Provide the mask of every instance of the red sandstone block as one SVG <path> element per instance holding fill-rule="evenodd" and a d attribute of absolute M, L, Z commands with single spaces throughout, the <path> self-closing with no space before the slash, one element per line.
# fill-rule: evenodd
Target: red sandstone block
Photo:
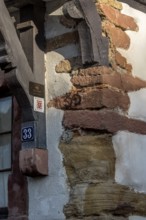
<path fill-rule="evenodd" d="M 23 149 L 20 151 L 19 158 L 19 166 L 21 171 L 24 175 L 31 176 L 35 176 L 48 175 L 48 151 L 45 149 L 32 148 L 28 149 Z"/>
<path fill-rule="evenodd" d="M 128 110 L 129 104 L 130 103 L 129 98 L 127 94 L 120 91 L 115 90 L 107 87 L 105 88 L 96 88 L 96 87 L 92 89 L 87 89 L 82 92 L 78 92 L 75 94 L 70 93 L 62 97 L 59 97 L 51 101 L 48 105 L 50 107 L 55 107 L 59 109 L 99 109 L 104 107 L 107 108 L 111 109 L 118 108 L 118 107 L 124 110 Z"/>
<path fill-rule="evenodd" d="M 102 131 L 105 130 L 111 133 L 113 133 L 124 130 L 135 133 L 144 134 L 146 134 L 146 122 L 140 121 L 141 120 L 130 119 L 115 112 L 107 110 L 103 109 L 105 110 L 95 111 L 84 110 L 76 111 L 65 111 L 63 122 L 63 125 L 67 128 L 71 128 L 69 129 L 76 128 L 89 129 L 98 130 Z"/>
<path fill-rule="evenodd" d="M 85 87 L 99 85 L 105 84 L 117 88 L 126 92 L 139 90 L 140 89 L 146 87 L 146 81 L 144 81 L 137 77 L 134 77 L 130 74 L 121 74 L 112 70 L 111 68 L 106 67 L 102 66 L 104 67 L 92 67 L 80 70 L 79 74 L 74 76 L 73 76 L 72 80 L 71 80 L 75 87 Z"/>

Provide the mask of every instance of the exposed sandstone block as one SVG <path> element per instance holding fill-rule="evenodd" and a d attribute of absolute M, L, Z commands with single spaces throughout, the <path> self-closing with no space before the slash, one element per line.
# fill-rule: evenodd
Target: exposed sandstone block
<path fill-rule="evenodd" d="M 69 59 L 65 59 L 59 62 L 60 63 L 56 65 L 56 69 L 55 67 L 57 73 L 61 73 L 66 72 L 70 73 L 71 71 L 72 70 L 73 70 L 72 75 L 73 73 L 73 72 L 77 70 L 77 72 L 79 68 L 83 68 L 82 61 L 81 57 L 79 56 L 77 57 L 73 57 Z"/>
<path fill-rule="evenodd" d="M 115 25 L 108 21 L 104 21 L 102 25 L 104 30 L 108 35 L 112 44 L 116 47 L 126 49 L 128 49 L 130 45 L 130 39 L 128 35 L 121 29 L 117 27 L 115 27 Z"/>
<path fill-rule="evenodd" d="M 48 151 L 45 149 L 32 148 L 28 149 L 23 149 L 20 151 L 19 160 L 19 166 L 21 171 L 24 175 L 31 176 L 37 176 L 48 175 Z"/>
<path fill-rule="evenodd" d="M 112 70 L 111 68 L 105 67 L 91 67 L 89 68 L 80 70 L 78 75 L 73 76 L 72 80 L 71 80 L 74 85 L 75 86 L 80 88 L 81 87 L 93 86 L 98 85 L 106 84 L 111 86 L 122 90 L 126 92 L 139 90 L 140 89 L 146 87 L 146 81 L 144 81 L 140 79 L 137 77 L 133 77 L 132 75 L 128 74 L 121 74 Z"/>
<path fill-rule="evenodd" d="M 115 133 L 115 132 L 124 130 L 129 131 L 134 133 L 145 134 L 146 134 L 146 122 L 134 119 L 130 119 L 122 115 L 117 114 L 116 112 L 110 111 L 104 109 L 104 110 L 95 111 L 83 110 L 69 111 L 65 111 L 63 123 L 66 128 L 76 128 L 91 129 L 110 132 L 111 133 Z"/>
<path fill-rule="evenodd" d="M 69 61 L 70 60 L 62 60 L 55 68 L 55 69 L 57 73 L 61 73 L 65 72 L 66 73 L 70 73 L 72 69 L 71 64 Z"/>
<path fill-rule="evenodd" d="M 115 170 L 115 155 L 112 144 L 112 137 L 109 135 L 87 135 L 83 136 L 74 136 L 70 143 L 69 144 L 61 142 L 60 147 L 60 148 L 64 156 L 64 163 L 66 170 L 69 182 L 72 185 L 79 183 L 89 183 L 101 181 L 110 179 L 114 179 Z"/>
<path fill-rule="evenodd" d="M 115 90 L 111 88 L 106 87 L 105 87 L 98 88 L 88 89 L 74 93 L 69 93 L 62 97 L 58 97 L 48 103 L 48 107 L 55 107 L 59 109 L 99 109 L 104 107 L 112 109 L 120 107 L 118 108 L 120 108 L 124 110 L 128 110 L 129 105 L 130 101 L 128 96 L 127 94 L 120 91 Z"/>
<path fill-rule="evenodd" d="M 98 4 L 98 7 L 106 17 L 107 19 L 117 26 L 120 27 L 125 30 L 129 30 L 138 31 L 138 27 L 134 19 L 131 17 L 127 15 L 123 14 L 120 13 L 119 10 L 115 9 L 112 7 L 106 4 Z"/>
<path fill-rule="evenodd" d="M 145 201 L 146 199 L 146 195 L 141 193 L 137 193 L 133 190 L 125 186 L 119 185 L 115 183 L 109 182 L 102 183 L 90 184 L 86 186 L 83 184 L 76 185 L 72 191 L 71 196 L 70 202 L 66 205 L 65 210 L 66 215 L 69 217 L 69 216 L 73 216 L 77 214 L 81 216 L 90 216 L 95 215 L 93 216 L 99 215 L 102 213 L 108 214 L 112 214 L 115 216 L 120 216 L 124 217 L 131 215 L 131 214 L 146 215 L 146 205 Z"/>

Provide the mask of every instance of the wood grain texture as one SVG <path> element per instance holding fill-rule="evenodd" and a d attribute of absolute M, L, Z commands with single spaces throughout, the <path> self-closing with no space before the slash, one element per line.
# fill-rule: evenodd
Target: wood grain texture
<path fill-rule="evenodd" d="M 93 52 L 94 58 L 94 62 L 96 62 L 100 65 L 108 65 L 108 42 L 107 38 L 103 37 L 102 34 L 101 23 L 101 19 L 97 11 L 94 3 L 90 0 L 85 0 L 87 1 L 81 0 L 79 0 L 81 7 L 83 11 L 85 20 L 90 30 L 92 44 L 91 44 Z"/>
<path fill-rule="evenodd" d="M 121 0 L 119 1 L 127 4 L 136 9 L 145 13 L 146 13 L 146 1 L 144 0 Z"/>
<path fill-rule="evenodd" d="M 89 63 L 93 63 L 94 61 L 94 57 L 92 48 L 91 44 L 92 46 L 91 37 L 90 30 L 87 25 L 85 21 L 83 21 L 79 23 L 78 28 L 79 37 L 81 50 L 82 59 L 82 63 L 84 64 Z"/>

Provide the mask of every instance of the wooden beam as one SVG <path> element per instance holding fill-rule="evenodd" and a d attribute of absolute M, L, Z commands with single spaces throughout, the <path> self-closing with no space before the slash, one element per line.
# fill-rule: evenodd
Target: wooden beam
<path fill-rule="evenodd" d="M 82 63 L 85 64 L 94 63 L 95 61 L 94 62 L 94 57 L 92 48 L 92 44 L 90 30 L 87 25 L 85 21 L 83 21 L 78 24 L 78 28 L 80 43 L 81 51 L 82 59 Z"/>
<path fill-rule="evenodd" d="M 43 5 L 45 1 L 41 0 L 4 0 L 6 5 L 8 8 L 9 9 L 11 10 L 11 8 L 20 8 L 25 6 L 29 4 L 38 5 Z M 49 0 L 46 2 L 48 5 L 48 13 L 50 13 L 54 11 L 61 6 L 67 1 L 65 0 Z"/>
<path fill-rule="evenodd" d="M 90 29 L 91 39 L 92 44 L 91 45 L 93 52 L 94 62 L 100 64 L 98 65 L 103 65 L 107 66 L 109 65 L 108 58 L 108 40 L 107 38 L 102 36 L 101 21 L 101 19 L 97 11 L 94 3 L 92 2 L 94 1 L 89 0 L 83 1 L 85 0 L 79 0 L 80 5 L 84 15 L 84 17 L 89 29 Z"/>
<path fill-rule="evenodd" d="M 20 7 L 24 6 L 28 4 L 42 4 L 43 1 L 41 0 L 4 0 L 5 4 L 9 7 Z"/>
<path fill-rule="evenodd" d="M 141 3 L 139 4 L 143 4 L 146 5 L 146 0 L 136 0 L 134 1 Z"/>
<path fill-rule="evenodd" d="M 80 6 L 76 0 L 76 2 L 72 1 L 68 1 L 70 2 L 65 3 L 63 7 L 63 12 L 66 17 L 70 17 L 74 19 L 84 19 L 84 16 L 81 10 Z"/>
<path fill-rule="evenodd" d="M 14 26 L 11 18 L 3 0 L 1 0 L 0 3 L 0 32 L 1 40 L 0 45 L 3 53 L 5 52 L 8 62 L 5 60 L 1 61 L 0 66 L 1 68 L 3 63 L 5 64 L 7 63 L 5 62 L 13 64 L 11 66 L 11 70 L 8 72 L 6 72 L 4 77 L 12 91 L 16 90 L 16 88 L 19 88 L 19 93 L 15 92 L 16 97 L 22 109 L 26 108 L 26 107 L 31 109 L 33 104 L 32 98 L 29 93 L 29 81 L 35 81 L 34 76 L 29 65 L 19 40 Z M 0 56 L 0 58 L 3 58 L 5 56 Z M 33 121 L 33 114 L 31 114 Z M 26 121 L 28 116 L 26 114 Z"/>
<path fill-rule="evenodd" d="M 125 3 L 138 10 L 142 12 L 146 13 L 146 0 L 121 0 L 119 1 Z"/>
<path fill-rule="evenodd" d="M 77 1 L 71 1 L 64 4 L 63 9 L 64 15 L 72 18 L 73 19 L 78 19 L 79 24 L 78 25 L 79 38 L 80 42 L 81 52 L 82 58 L 82 62 L 84 65 L 95 64 L 108 66 L 109 65 L 108 56 L 108 40 L 107 38 L 102 36 L 101 21 L 101 19 L 99 15 L 95 6 L 95 3 L 91 0 L 79 0 Z"/>

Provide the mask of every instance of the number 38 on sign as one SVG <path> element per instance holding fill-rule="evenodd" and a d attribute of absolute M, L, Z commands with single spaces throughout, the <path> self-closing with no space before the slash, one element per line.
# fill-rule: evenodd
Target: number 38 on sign
<path fill-rule="evenodd" d="M 31 126 L 27 127 L 22 128 L 22 132 L 21 137 L 22 141 L 25 142 L 33 141 L 34 139 L 34 128 Z"/>

